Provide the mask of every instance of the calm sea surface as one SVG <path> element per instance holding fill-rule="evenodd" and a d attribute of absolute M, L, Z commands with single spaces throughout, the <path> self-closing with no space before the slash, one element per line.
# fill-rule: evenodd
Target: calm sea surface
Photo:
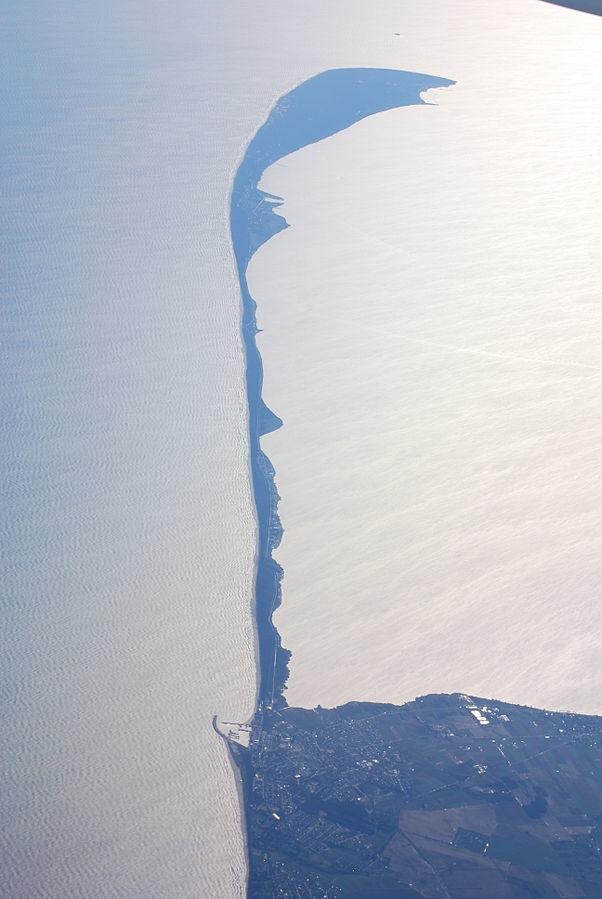
<path fill-rule="evenodd" d="M 0 13 L 6 51 L 2 54 L 2 350 L 0 379 L 2 486 L 1 771 L 3 794 L 0 846 L 0 894 L 11 898 L 240 896 L 244 891 L 245 864 L 237 788 L 222 745 L 211 729 L 211 715 L 243 721 L 254 707 L 255 667 L 251 604 L 255 527 L 249 477 L 239 291 L 229 244 L 228 199 L 231 181 L 246 144 L 278 96 L 317 71 L 343 65 L 404 66 L 395 32 L 396 3 L 368 16 L 363 3 L 304 3 L 292 10 L 276 2 L 218 4 L 127 1 L 92 5 L 73 0 L 7 2 Z"/>
<path fill-rule="evenodd" d="M 2 817 L 0 895 L 14 897 L 237 895 L 243 887 L 244 863 L 237 796 L 227 757 L 211 729 L 212 713 L 245 718 L 252 706 L 254 662 L 250 602 L 255 527 L 247 471 L 246 408 L 237 298 L 223 272 L 227 178 L 216 158 L 222 141 L 233 156 L 245 133 L 227 133 L 228 100 L 212 78 L 219 47 L 209 42 L 191 5 L 134 4 L 32 3 L 3 5 L 3 34 L 10 39 L 10 59 L 4 59 L 2 248 L 2 387 L 3 544 L 2 619 Z"/>
<path fill-rule="evenodd" d="M 290 704 L 334 706 L 349 700 L 404 701 L 424 693 L 457 691 L 542 707 L 602 713 L 602 552 L 602 468 L 600 464 L 602 373 L 602 130 L 602 19 L 540 3 L 491 3 L 405 5 L 397 26 L 405 67 L 455 79 L 454 87 L 431 92 L 432 105 L 385 112 L 279 162 L 266 172 L 260 187 L 285 199 L 279 210 L 291 225 L 259 250 L 249 268 L 249 286 L 258 303 L 259 344 L 265 371 L 264 398 L 285 424 L 262 442 L 275 467 L 284 535 L 275 557 L 284 569 L 283 602 L 275 618 L 285 647 L 292 651 L 288 698 Z"/>
<path fill-rule="evenodd" d="M 471 73 L 483 73 L 493 51 L 484 38 L 541 9 L 566 43 L 563 12 L 524 0 L 484 4 L 487 13 L 473 20 L 474 3 L 426 2 L 405 7 L 387 0 L 376 7 L 354 0 L 209 4 L 190 0 L 114 0 L 94 5 L 74 0 L 7 0 L 0 15 L 5 47 L 0 63 L 2 100 L 1 317 L 3 340 L 0 375 L 2 490 L 1 771 L 0 895 L 15 898 L 236 896 L 244 894 L 244 847 L 235 781 L 222 745 L 211 729 L 211 715 L 242 721 L 251 713 L 256 689 L 251 607 L 255 530 L 249 475 L 239 291 L 229 244 L 228 201 L 232 178 L 247 143 L 278 96 L 316 72 L 343 65 L 414 69 L 460 82 L 468 49 L 478 50 Z M 278 361 L 308 333 L 340 335 L 340 319 L 367 306 L 365 290 L 355 306 L 324 307 L 325 274 L 333 259 L 313 257 L 312 321 L 300 322 L 294 292 L 280 308 L 292 312 L 267 369 L 274 408 L 285 420 L 276 483 L 284 499 L 289 620 L 285 641 L 294 651 L 294 697 L 322 698 L 302 671 L 322 672 L 310 649 L 325 659 L 348 652 L 352 617 L 336 590 L 348 536 L 293 505 L 307 483 L 291 467 L 298 449 L 326 487 L 333 486 L 333 442 L 323 444 L 324 458 L 293 426 L 297 414 L 311 416 L 329 374 L 321 370 L 323 346 L 305 358 L 319 375 L 301 397 Z M 385 155 L 370 169 L 386 175 L 368 182 L 374 219 L 400 154 L 383 116 L 358 154 L 377 144 Z M 359 698 L 374 659 L 353 655 L 353 677 L 341 663 L 322 674 L 323 697 Z M 331 228 L 321 247 L 348 246 L 357 266 L 340 267 L 342 296 L 350 297 L 353 284 L 374 284 L 367 267 L 358 283 L 357 264 L 363 249 Z M 308 572 L 320 587 L 313 596 L 333 617 L 316 619 L 324 642 L 314 641 L 304 595 L 289 588 Z M 346 156 L 343 144 L 326 183 L 354 184 L 356 151 Z M 326 171 L 317 156 L 313 166 L 286 186 L 291 200 Z M 371 314 L 354 329 L 342 357 L 360 358 L 362 325 L 391 328 Z M 395 700 L 400 668 L 379 669 L 379 697 Z M 325 528 L 316 545 L 333 549 L 328 559 L 308 555 L 306 521 Z M 385 604 L 373 618 L 400 642 L 395 611 Z M 351 447 L 355 437 L 331 416 L 336 390 L 321 422 L 340 427 L 334 438 Z M 570 346 L 566 357 L 599 366 L 595 353 Z M 416 327 L 413 337 L 448 343 L 451 335 Z M 361 635 L 366 620 L 366 601 L 353 609 Z M 524 40 L 536 46 L 537 26 L 530 18 Z M 402 468 L 388 424 L 394 472 Z M 533 353 L 517 338 L 513 354 Z M 406 344 L 387 358 L 408 358 Z M 374 348 L 381 353 L 384 338 L 374 334 Z M 339 471 L 353 471 L 342 454 Z M 395 546 L 408 538 L 401 528 Z M 364 401 L 374 409 L 374 391 Z"/>

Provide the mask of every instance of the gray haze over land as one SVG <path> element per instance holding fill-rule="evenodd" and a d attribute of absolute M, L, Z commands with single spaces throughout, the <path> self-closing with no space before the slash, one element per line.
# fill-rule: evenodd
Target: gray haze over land
<path fill-rule="evenodd" d="M 597 15 L 602 15 L 602 0 L 545 0 L 548 2 L 575 10 Z"/>

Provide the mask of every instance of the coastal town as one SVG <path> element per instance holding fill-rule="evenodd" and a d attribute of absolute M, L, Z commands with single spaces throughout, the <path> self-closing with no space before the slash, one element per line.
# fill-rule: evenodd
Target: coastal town
<path fill-rule="evenodd" d="M 405 899 L 467 899 L 471 896 L 505 897 L 600 897 L 602 891 L 602 724 L 599 718 L 543 711 L 455 694 L 425 697 L 403 706 L 353 703 L 334 709 L 260 708 L 254 720 L 248 749 L 236 741 L 230 746 L 243 776 L 250 869 L 248 894 L 252 897 L 401 897 Z"/>

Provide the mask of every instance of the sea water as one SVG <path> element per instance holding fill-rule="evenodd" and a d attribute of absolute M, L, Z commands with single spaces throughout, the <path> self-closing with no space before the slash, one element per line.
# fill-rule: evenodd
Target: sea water
<path fill-rule="evenodd" d="M 432 105 L 389 111 L 283 159 L 266 172 L 260 186 L 285 200 L 279 211 L 291 225 L 258 251 L 249 269 L 249 287 L 258 303 L 259 343 L 265 370 L 264 399 L 285 424 L 262 442 L 275 467 L 284 537 L 275 557 L 284 569 L 282 604 L 275 618 L 284 646 L 292 651 L 289 704 L 333 706 L 348 700 L 403 701 L 428 692 L 464 692 L 552 708 L 600 713 L 600 566 L 602 325 L 600 129 L 602 20 L 542 4 L 431 4 L 400 9 L 398 30 L 405 67 L 454 78 L 455 86 L 428 94 Z"/>
<path fill-rule="evenodd" d="M 459 79 L 461 53 L 470 48 L 473 71 L 485 73 L 494 50 L 522 55 L 512 41 L 486 42 L 520 18 L 533 45 L 545 20 L 567 37 L 566 13 L 535 3 L 464 4 L 383 2 L 376 8 L 358 0 L 308 1 L 289 7 L 271 0 L 251 5 L 114 1 L 93 9 L 73 0 L 5 4 L 2 16 L 7 52 L 3 53 L 2 366 L 2 753 L 3 799 L 0 892 L 11 897 L 241 896 L 245 889 L 244 843 L 235 778 L 210 717 L 239 721 L 251 715 L 256 696 L 252 599 L 256 534 L 250 485 L 240 297 L 229 237 L 229 192 L 244 149 L 278 97 L 311 75 L 338 66 L 391 67 Z M 320 523 L 315 502 L 308 519 L 293 515 L 295 442 L 295 409 L 308 409 L 264 344 L 268 392 L 286 423 L 278 438 L 292 440 L 278 462 L 278 486 L 284 498 L 287 578 L 285 600 L 299 624 L 284 640 L 295 651 L 291 698 L 311 702 L 319 691 L 294 687 L 312 666 L 310 608 L 293 580 L 308 558 L 323 609 L 333 603 L 327 643 L 315 649 L 349 653 L 352 618 L 361 633 L 373 608 L 365 598 L 355 610 L 321 589 L 323 571 L 343 574 L 345 540 L 328 528 L 332 557 L 321 568 L 307 552 L 307 522 Z M 405 110 L 374 118 L 366 146 L 341 144 L 333 169 L 316 156 L 311 183 L 353 185 L 358 152 L 380 146 L 383 158 L 365 157 L 364 175 L 382 168 L 383 177 L 368 183 L 373 217 L 399 171 L 400 141 L 391 145 L 386 125 Z M 308 331 L 337 334 L 323 306 L 298 305 L 293 291 L 285 298 L 288 315 L 313 315 Z M 318 281 L 347 242 L 332 231 L 323 245 L 328 258 L 308 253 Z M 344 697 L 345 668 L 320 674 L 324 698 Z M 287 326 L 267 334 L 283 359 L 303 333 Z M 346 692 L 358 699 L 377 652 L 357 664 Z M 400 668 L 393 664 L 379 674 L 382 695 L 395 700 Z M 269 315 L 269 290 L 256 290 L 265 322 Z M 288 259 L 299 259 L 304 239 L 298 229 Z M 314 443 L 299 444 L 316 476 Z M 286 200 L 293 204 L 306 182 L 290 183 Z M 359 273 L 341 258 L 350 291 Z M 326 439 L 332 405 L 321 418 L 320 436 Z M 322 487 L 337 488 L 333 465 Z M 377 272 L 367 265 L 366 283 L 373 288 Z M 311 387 L 306 369 L 298 368 L 298 379 Z M 320 393 L 310 389 L 311 417 Z M 440 183 L 448 160 L 439 155 Z M 326 458 L 332 460 L 332 444 L 322 443 Z M 587 49 L 582 33 L 571 39 Z"/>
<path fill-rule="evenodd" d="M 243 150 L 278 96 L 317 71 L 342 64 L 399 64 L 390 10 L 372 21 L 370 40 L 363 42 L 362 6 L 310 4 L 286 11 L 277 3 L 205 5 L 181 0 L 175 4 L 129 1 L 92 8 L 73 0 L 9 4 L 3 8 L 2 329 L 2 688 L 2 819 L 0 893 L 13 897 L 242 895 L 245 881 L 244 841 L 235 778 L 210 718 L 243 721 L 252 713 L 256 689 L 252 602 L 256 533 L 250 484 L 240 298 L 229 236 L 229 192 Z"/>

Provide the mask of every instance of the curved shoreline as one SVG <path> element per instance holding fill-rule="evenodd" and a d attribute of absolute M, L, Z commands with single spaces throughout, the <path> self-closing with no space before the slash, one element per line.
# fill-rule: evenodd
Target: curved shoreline
<path fill-rule="evenodd" d="M 247 896 L 288 895 L 287 889 L 303 883 L 308 895 L 346 895 L 352 883 L 355 896 L 426 895 L 413 890 L 415 860 L 411 842 L 401 871 L 392 870 L 388 850 L 397 835 L 401 840 L 394 850 L 403 856 L 405 842 L 402 815 L 428 814 L 437 833 L 437 814 L 476 807 L 493 822 L 484 837 L 467 817 L 449 844 L 450 870 L 440 870 L 440 857 L 421 854 L 424 877 L 435 878 L 428 888 L 450 897 L 456 863 L 464 864 L 467 851 L 477 852 L 480 860 L 468 866 L 471 876 L 483 877 L 483 895 L 487 895 L 487 876 L 501 878 L 509 890 L 522 885 L 497 870 L 508 861 L 520 865 L 519 849 L 507 848 L 508 832 L 520 847 L 524 829 L 553 805 L 561 817 L 575 811 L 553 776 L 541 786 L 539 770 L 527 768 L 531 761 L 554 750 L 556 764 L 570 767 L 575 807 L 582 794 L 582 778 L 592 775 L 598 760 L 599 718 L 518 706 L 461 694 L 425 696 L 400 706 L 372 702 L 349 703 L 336 709 L 290 709 L 284 696 L 291 653 L 283 647 L 271 617 L 281 602 L 282 569 L 272 556 L 282 537 L 274 468 L 261 447 L 260 438 L 284 423 L 262 400 L 263 366 L 257 343 L 256 304 L 248 288 L 247 267 L 256 249 L 289 225 L 276 211 L 282 200 L 257 188 L 264 171 L 279 158 L 346 128 L 363 117 L 394 107 L 421 103 L 420 93 L 454 82 L 390 70 L 350 69 L 322 73 L 280 98 L 250 143 L 235 176 L 231 199 L 232 239 L 243 302 L 243 327 L 249 412 L 250 460 L 258 526 L 255 589 L 255 623 L 258 652 L 259 683 L 248 748 L 214 727 L 227 744 L 230 757 L 239 774 L 248 858 Z M 546 853 L 525 879 L 530 883 L 535 875 L 546 888 L 556 846 L 558 828 L 544 832 Z M 591 829 L 602 816 L 602 786 L 577 824 Z M 577 881 L 597 883 L 602 875 L 598 855 L 591 854 Z M 583 867 L 579 837 L 562 844 L 572 860 Z M 492 839 L 498 841 L 486 859 L 492 871 L 482 873 L 483 859 Z M 518 780 L 508 753 L 523 766 Z M 337 828 L 345 830 L 345 847 L 342 851 Z M 506 802 L 515 817 L 504 818 Z M 575 746 L 581 754 L 575 771 Z M 517 825 L 516 808 L 524 815 Z M 447 789 L 446 804 L 438 801 Z"/>
<path fill-rule="evenodd" d="M 272 556 L 284 533 L 278 513 L 279 498 L 275 482 L 275 470 L 259 444 L 262 436 L 282 427 L 283 421 L 265 405 L 262 397 L 263 367 L 257 344 L 256 303 L 249 290 L 247 279 L 248 264 L 256 250 L 276 234 L 288 227 L 286 220 L 275 211 L 283 201 L 257 187 L 264 171 L 278 160 L 303 147 L 344 130 L 367 116 L 402 106 L 424 104 L 420 94 L 430 89 L 454 84 L 449 80 L 395 69 L 331 69 L 305 81 L 280 98 L 249 144 L 235 175 L 230 204 L 232 242 L 243 304 L 242 331 L 246 357 L 245 372 L 249 413 L 250 463 L 258 530 L 254 598 L 254 613 L 258 654 L 259 680 L 255 715 L 265 708 L 284 708 L 287 704 L 284 696 L 291 653 L 283 647 L 271 617 L 281 602 L 282 569 Z"/>
<path fill-rule="evenodd" d="M 230 200 L 231 235 L 242 300 L 242 333 L 245 352 L 245 374 L 249 415 L 250 466 L 257 520 L 257 546 L 254 585 L 254 618 L 258 676 L 255 708 L 250 720 L 252 742 L 258 742 L 264 729 L 270 731 L 272 712 L 287 708 L 285 692 L 291 654 L 283 645 L 271 618 L 281 602 L 281 584 L 284 571 L 271 555 L 281 541 L 283 530 L 278 511 L 279 496 L 276 488 L 274 467 L 261 447 L 261 437 L 281 427 L 284 422 L 262 401 L 263 365 L 257 345 L 256 303 L 248 288 L 247 269 L 251 258 L 260 246 L 289 225 L 276 211 L 283 199 L 260 190 L 258 185 L 264 171 L 277 160 L 309 144 L 326 138 L 370 115 L 400 106 L 424 104 L 420 94 L 430 89 L 454 84 L 451 80 L 401 71 L 378 69 L 338 69 L 328 71 L 303 82 L 278 100 L 248 146 L 235 175 Z M 248 862 L 248 885 L 252 879 L 249 830 L 254 774 L 253 752 L 222 734 L 214 717 L 213 728 L 225 740 L 231 760 L 238 773 L 237 782 L 243 815 L 243 839 Z"/>

